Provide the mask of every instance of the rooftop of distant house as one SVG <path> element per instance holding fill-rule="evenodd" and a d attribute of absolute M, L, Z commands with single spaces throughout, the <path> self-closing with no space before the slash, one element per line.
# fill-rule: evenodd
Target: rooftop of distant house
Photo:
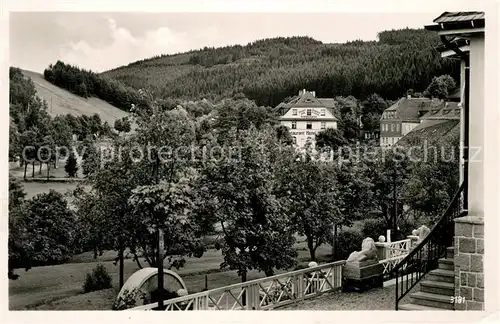
<path fill-rule="evenodd" d="M 435 99 L 431 99 L 423 97 L 416 97 L 408 96 L 398 100 L 395 104 L 385 110 L 383 115 L 381 116 L 381 120 L 388 119 L 399 121 L 414 122 L 419 122 L 423 119 L 460 119 L 460 110 L 457 102 L 452 102 Z"/>
<path fill-rule="evenodd" d="M 299 90 L 298 95 L 295 96 L 286 101 L 279 104 L 276 109 L 280 115 L 284 115 L 290 109 L 294 107 L 301 108 L 325 108 L 330 109 L 333 115 L 332 109 L 335 107 L 335 100 L 332 98 L 320 98 L 316 97 L 315 91 L 308 91 L 305 89 Z"/>

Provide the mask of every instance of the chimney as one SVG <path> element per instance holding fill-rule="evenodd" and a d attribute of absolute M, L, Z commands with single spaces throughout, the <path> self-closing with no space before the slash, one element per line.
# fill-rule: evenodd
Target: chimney
<path fill-rule="evenodd" d="M 408 94 L 407 97 L 407 99 L 411 99 L 412 98 L 411 94 Z"/>
<path fill-rule="evenodd" d="M 303 94 L 303 90 L 299 90 L 299 96 L 302 96 Z"/>
<path fill-rule="evenodd" d="M 313 97 L 315 97 L 315 91 L 311 91 Z"/>

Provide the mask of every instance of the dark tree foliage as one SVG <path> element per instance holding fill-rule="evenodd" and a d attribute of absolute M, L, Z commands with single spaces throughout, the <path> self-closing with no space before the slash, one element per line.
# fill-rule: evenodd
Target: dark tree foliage
<path fill-rule="evenodd" d="M 219 48 L 207 48 L 177 55 L 159 56 L 130 64 L 101 74 L 119 81 L 134 88 L 150 88 L 159 96 L 165 98 L 171 97 L 190 100 L 203 99 L 215 100 L 243 95 L 261 106 L 275 106 L 288 97 L 296 94 L 299 89 L 314 89 L 318 97 L 331 97 L 352 95 L 361 100 L 365 100 L 369 95 L 376 93 L 383 98 L 394 100 L 404 95 L 409 87 L 422 93 L 435 75 L 449 74 L 458 80 L 459 68 L 457 61 L 442 58 L 434 48 L 440 44 L 439 37 L 434 33 L 421 29 L 404 29 L 380 32 L 378 41 L 357 41 L 340 44 L 325 44 L 307 37 L 276 38 L 257 41 L 244 46 L 239 45 Z"/>
<path fill-rule="evenodd" d="M 77 95 L 87 98 L 93 96 L 97 97 L 125 111 L 129 111 L 132 104 L 136 104 L 141 100 L 138 92 L 134 89 L 121 83 L 88 70 L 83 69 L 58 61 L 54 65 L 50 64 L 48 68 L 44 70 L 44 78 L 48 81 L 59 87 L 63 88 Z"/>
<path fill-rule="evenodd" d="M 68 176 L 72 178 L 77 176 L 78 166 L 76 158 L 73 152 L 71 152 L 69 156 L 65 165 L 65 170 L 68 175 Z"/>

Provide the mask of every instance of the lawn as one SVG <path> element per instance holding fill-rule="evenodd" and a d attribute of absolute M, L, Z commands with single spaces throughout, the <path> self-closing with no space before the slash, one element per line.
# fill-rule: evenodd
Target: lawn
<path fill-rule="evenodd" d="M 99 257 L 97 261 L 93 259 L 92 253 L 87 253 L 76 256 L 68 263 L 60 265 L 35 267 L 26 272 L 18 269 L 19 279 L 14 281 L 9 281 L 9 310 L 32 309 L 63 310 L 110 309 L 118 291 L 118 266 L 113 265 L 114 252 L 108 251 Z M 185 282 L 190 293 L 202 291 L 205 287 L 205 274 L 208 278 L 208 289 L 216 288 L 241 282 L 235 271 L 220 271 L 219 266 L 223 259 L 220 251 L 207 250 L 202 258 L 188 258 L 185 267 L 177 271 Z M 83 294 L 82 287 L 86 275 L 96 266 L 97 262 L 101 262 L 107 269 L 112 276 L 114 288 L 103 291 Z M 125 279 L 138 270 L 136 263 L 129 258 L 125 262 Z M 298 256 L 299 261 L 307 262 L 309 255 L 303 242 L 297 243 Z M 318 259 L 327 262 L 331 247 L 323 244 L 317 251 Z M 248 275 L 248 280 L 264 277 L 264 274 L 252 270 Z"/>

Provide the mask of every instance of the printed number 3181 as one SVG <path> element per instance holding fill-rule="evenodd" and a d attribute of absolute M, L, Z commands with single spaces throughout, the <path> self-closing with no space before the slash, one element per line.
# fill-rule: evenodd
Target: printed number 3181
<path fill-rule="evenodd" d="M 450 299 L 450 303 L 457 303 L 457 304 L 461 303 L 465 303 L 466 300 L 465 297 L 457 296 L 451 296 Z"/>

